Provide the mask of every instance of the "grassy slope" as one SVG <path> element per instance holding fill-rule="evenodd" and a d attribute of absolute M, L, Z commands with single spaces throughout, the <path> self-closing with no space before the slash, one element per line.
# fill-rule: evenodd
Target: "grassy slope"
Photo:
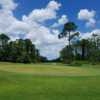
<path fill-rule="evenodd" d="M 0 100 L 100 100 L 100 72 L 99 65 L 97 66 L 92 66 L 97 68 L 86 68 L 85 66 L 80 68 L 81 67 L 68 67 L 61 65 L 54 65 L 56 64 L 48 65 L 38 64 L 32 65 L 14 64 L 7 64 L 1 63 L 0 66 Z"/>

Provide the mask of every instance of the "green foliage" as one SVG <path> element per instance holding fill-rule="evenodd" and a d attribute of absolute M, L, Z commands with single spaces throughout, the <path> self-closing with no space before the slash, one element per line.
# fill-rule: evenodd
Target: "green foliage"
<path fill-rule="evenodd" d="M 60 54 L 61 54 L 61 60 L 64 62 L 62 63 L 66 63 L 69 64 L 73 61 L 74 57 L 72 50 L 73 49 L 68 46 L 67 46 L 64 48 L 63 49 Z"/>
<path fill-rule="evenodd" d="M 25 53 L 23 53 L 23 54 L 18 57 L 17 56 L 16 62 L 21 63 L 31 63 L 32 62 L 30 56 Z"/>
<path fill-rule="evenodd" d="M 69 39 L 67 40 L 71 40 L 75 35 L 79 35 L 77 34 L 76 33 L 71 35 L 70 33 L 71 31 L 75 31 L 77 28 L 76 24 L 72 22 L 69 22 L 65 24 L 63 29 L 62 34 L 61 32 L 58 36 L 59 38 L 68 37 Z"/>
<path fill-rule="evenodd" d="M 2 48 L 5 47 L 10 39 L 8 36 L 2 33 L 1 35 L 0 33 L 0 43 L 2 44 L 0 44 Z"/>
<path fill-rule="evenodd" d="M 81 39 L 79 36 L 80 33 L 78 32 L 76 32 L 72 34 L 71 31 L 75 31 L 77 27 L 76 26 L 74 23 L 70 22 L 68 24 L 67 22 L 64 26 L 63 32 L 60 34 L 59 35 L 60 38 L 66 37 L 68 39 L 69 43 L 66 47 L 61 50 L 60 54 L 60 58 L 56 60 L 52 61 L 54 60 L 50 61 L 57 62 L 63 61 L 61 62 L 66 63 L 71 64 L 74 60 L 76 61 L 77 59 L 78 61 L 80 60 L 89 61 L 93 63 L 97 63 L 100 62 L 100 36 L 95 34 L 94 34 L 88 39 Z M 40 56 L 39 50 L 37 50 L 35 46 L 30 39 L 18 39 L 14 41 L 11 41 L 9 37 L 7 35 L 3 34 L 1 34 L 0 37 L 0 61 L 13 62 L 23 63 L 27 63 L 44 62 L 48 62 L 48 59 L 45 57 Z M 76 38 L 77 35 L 77 39 Z M 76 40 L 78 39 L 78 41 Z"/>
<path fill-rule="evenodd" d="M 79 44 L 81 49 L 81 59 L 83 60 L 87 59 L 88 51 L 90 49 L 90 45 L 91 45 L 90 41 L 86 39 L 82 39 Z"/>
<path fill-rule="evenodd" d="M 65 24 L 64 27 L 64 31 L 75 31 L 77 28 L 76 24 L 73 22 L 69 22 Z"/>
<path fill-rule="evenodd" d="M 99 50 L 95 49 L 97 50 L 92 50 L 93 52 L 92 51 L 89 57 L 89 61 L 93 64 L 100 63 L 100 50 Z"/>
<path fill-rule="evenodd" d="M 61 58 L 63 58 L 62 62 L 63 60 L 65 63 L 66 59 L 70 61 L 73 61 L 73 57 L 75 61 L 76 60 L 79 60 L 77 61 L 82 60 L 86 60 L 94 64 L 97 63 L 99 63 L 100 61 L 100 36 L 96 35 L 92 35 L 94 36 L 87 39 L 81 39 L 77 42 L 75 42 L 71 44 L 69 49 L 70 49 L 72 50 L 68 50 L 66 46 L 63 50 L 62 48 L 61 54 Z M 68 63 L 67 61 L 66 63 Z"/>
<path fill-rule="evenodd" d="M 79 35 L 79 32 L 78 32 L 71 34 L 71 31 L 75 31 L 77 28 L 76 24 L 72 22 L 69 22 L 65 24 L 63 30 L 63 32 L 59 34 L 58 38 L 59 36 L 59 38 L 68 37 L 69 45 L 64 48 L 61 52 L 61 58 L 64 63 L 71 63 L 73 60 L 73 53 L 71 45 L 71 41 L 74 37 Z"/>
<path fill-rule="evenodd" d="M 34 44 L 32 44 L 31 40 L 27 39 L 18 39 L 15 41 L 9 41 L 10 39 L 7 35 L 3 34 L 1 34 L 0 37 L 0 44 L 1 42 L 0 47 L 0 61 L 7 61 L 12 62 L 25 63 L 29 63 L 40 62 L 40 59 L 37 59 L 41 56 L 40 55 L 37 49 L 36 49 Z"/>

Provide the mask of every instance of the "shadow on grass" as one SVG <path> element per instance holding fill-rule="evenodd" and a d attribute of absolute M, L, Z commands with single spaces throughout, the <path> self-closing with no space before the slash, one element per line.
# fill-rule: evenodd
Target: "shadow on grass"
<path fill-rule="evenodd" d="M 75 67 L 82 67 L 83 64 L 76 62 L 72 62 L 74 63 L 66 64 L 64 62 L 64 66 L 68 66 Z"/>

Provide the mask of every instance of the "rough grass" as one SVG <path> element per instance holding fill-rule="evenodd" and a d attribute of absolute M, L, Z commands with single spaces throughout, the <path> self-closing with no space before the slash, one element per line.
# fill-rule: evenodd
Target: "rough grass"
<path fill-rule="evenodd" d="M 0 64 L 0 100 L 100 100 L 100 70 L 99 65 L 94 65 L 96 66 L 89 65 L 89 67 L 85 65 L 84 65 L 80 67 L 68 66 L 60 64 L 26 64 L 28 65 L 20 64 L 1 63 Z"/>

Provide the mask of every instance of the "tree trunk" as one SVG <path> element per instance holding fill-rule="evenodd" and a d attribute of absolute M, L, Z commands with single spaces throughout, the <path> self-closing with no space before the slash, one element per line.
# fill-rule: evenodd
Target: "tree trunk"
<path fill-rule="evenodd" d="M 82 45 L 82 60 L 86 59 L 85 58 L 85 45 Z"/>
<path fill-rule="evenodd" d="M 69 49 L 71 45 L 70 40 L 70 31 L 68 32 L 69 36 L 68 40 L 69 42 Z"/>

